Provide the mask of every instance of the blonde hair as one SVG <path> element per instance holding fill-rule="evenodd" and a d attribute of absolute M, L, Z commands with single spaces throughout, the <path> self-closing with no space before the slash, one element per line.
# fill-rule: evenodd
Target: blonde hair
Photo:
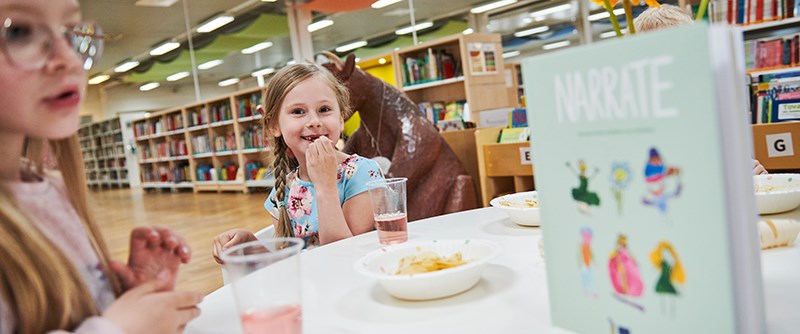
<path fill-rule="evenodd" d="M 100 313 L 81 276 L 70 260 L 38 229 L 18 206 L 9 190 L 0 188 L 0 255 L 0 294 L 13 312 L 15 323 L 14 333 L 23 334 L 42 333 L 57 329 L 72 330 L 86 318 Z M 26 138 L 27 148 L 22 161 L 29 161 L 35 171 L 42 172 L 42 152 L 51 148 L 66 187 L 68 199 L 80 217 L 89 238 L 117 295 L 120 293 L 120 286 L 116 276 L 111 271 L 108 263 L 109 253 L 98 228 L 94 223 L 88 209 L 84 168 L 77 136 L 46 142 L 38 139 Z"/>
<path fill-rule="evenodd" d="M 670 253 L 674 261 L 670 276 L 670 280 L 674 281 L 680 284 L 685 284 L 685 274 L 680 260 L 677 253 L 674 249 L 672 245 L 665 241 L 660 241 L 657 247 L 651 252 L 650 257 L 651 263 L 655 268 L 661 269 L 661 264 L 663 260 L 663 256 L 662 254 L 665 250 Z"/>
<path fill-rule="evenodd" d="M 634 27 L 637 32 L 641 32 L 655 30 L 689 24 L 694 22 L 690 14 L 681 8 L 673 5 L 665 4 L 661 4 L 661 7 L 650 7 L 639 15 L 634 21 Z"/>
<path fill-rule="evenodd" d="M 287 94 L 303 81 L 312 78 L 319 78 L 333 90 L 343 118 L 347 118 L 350 112 L 350 97 L 348 89 L 323 67 L 312 63 L 300 63 L 285 67 L 276 73 L 265 88 L 263 104 L 264 116 L 263 120 L 264 134 L 272 149 L 273 156 L 272 165 L 275 178 L 275 197 L 270 199 L 275 203 L 279 211 L 278 223 L 275 227 L 275 234 L 279 237 L 289 237 L 294 236 L 285 201 L 286 195 L 287 175 L 299 165 L 295 157 L 289 155 L 290 151 L 282 136 L 276 137 L 272 136 L 269 129 L 273 127 L 278 127 L 278 120 L 281 106 Z M 339 138 L 330 138 L 334 140 Z"/>

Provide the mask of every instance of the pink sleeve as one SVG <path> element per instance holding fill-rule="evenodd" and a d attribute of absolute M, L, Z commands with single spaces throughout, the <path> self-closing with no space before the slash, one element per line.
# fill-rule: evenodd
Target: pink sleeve
<path fill-rule="evenodd" d="M 72 333 L 77 334 L 126 334 L 121 328 L 112 322 L 104 318 L 95 316 L 95 317 L 88 318 L 82 322 L 80 326 Z M 59 331 L 51 331 L 46 334 L 66 334 L 71 332 L 58 330 Z"/>

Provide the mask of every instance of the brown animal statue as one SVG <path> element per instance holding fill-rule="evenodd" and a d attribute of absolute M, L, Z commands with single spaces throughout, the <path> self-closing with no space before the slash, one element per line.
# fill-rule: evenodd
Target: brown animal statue
<path fill-rule="evenodd" d="M 323 65 L 348 87 L 351 93 L 351 110 L 359 111 L 362 126 L 348 139 L 343 151 L 371 158 L 382 156 L 392 161 L 386 177 L 407 177 L 408 220 L 411 221 L 443 214 L 477 208 L 477 198 L 472 178 L 468 175 L 455 154 L 432 123 L 419 112 L 418 105 L 410 100 L 406 95 L 396 88 L 362 70 L 355 67 L 355 57 L 351 53 L 344 62 L 333 54 L 324 53 L 332 61 Z"/>

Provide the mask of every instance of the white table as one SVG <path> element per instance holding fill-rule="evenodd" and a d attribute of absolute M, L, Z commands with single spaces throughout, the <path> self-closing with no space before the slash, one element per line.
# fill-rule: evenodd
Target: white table
<path fill-rule="evenodd" d="M 509 221 L 501 211 L 491 208 L 482 208 L 409 223 L 409 240 L 464 238 L 493 240 L 501 246 L 501 252 L 487 267 L 478 285 L 462 294 L 438 300 L 417 302 L 403 301 L 391 297 L 372 279 L 356 273 L 352 265 L 365 254 L 380 248 L 374 231 L 305 252 L 301 255 L 304 279 L 303 302 L 304 333 L 340 333 L 568 333 L 563 330 L 551 327 L 544 261 L 539 255 L 538 244 L 541 234 L 540 229 L 519 226 Z M 800 327 L 800 316 L 796 315 L 800 305 L 800 246 L 762 251 L 762 262 L 769 333 L 796 333 Z M 236 309 L 230 287 L 224 286 L 206 297 L 200 306 L 202 313 L 200 317 L 189 323 L 185 332 L 189 334 L 224 333 L 239 333 L 240 329 Z M 791 213 L 782 215 L 800 219 L 800 208 Z"/>

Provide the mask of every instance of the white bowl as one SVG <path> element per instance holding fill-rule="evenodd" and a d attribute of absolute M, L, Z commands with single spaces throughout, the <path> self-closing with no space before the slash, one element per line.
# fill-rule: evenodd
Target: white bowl
<path fill-rule="evenodd" d="M 540 226 L 540 207 L 527 207 L 525 204 L 525 200 L 536 200 L 538 203 L 538 195 L 537 191 L 529 191 L 527 192 L 523 192 L 501 196 L 490 201 L 491 206 L 500 209 L 509 216 L 514 223 L 525 226 Z"/>
<path fill-rule="evenodd" d="M 356 262 L 354 266 L 355 270 L 364 275 L 375 278 L 387 293 L 397 298 L 409 300 L 427 300 L 447 297 L 467 290 L 476 285 L 480 279 L 486 263 L 498 254 L 499 248 L 496 243 L 489 241 L 469 239 L 465 240 L 434 240 L 410 242 L 398 245 L 389 246 L 372 252 Z M 466 264 L 438 271 L 407 275 L 395 275 L 401 258 L 411 255 L 424 253 L 431 250 L 442 257 L 447 257 L 457 252 L 461 252 L 463 260 L 468 261 Z"/>
<path fill-rule="evenodd" d="M 756 191 L 755 196 L 759 214 L 769 214 L 790 211 L 800 206 L 800 174 L 765 174 L 754 176 L 754 186 Z"/>

